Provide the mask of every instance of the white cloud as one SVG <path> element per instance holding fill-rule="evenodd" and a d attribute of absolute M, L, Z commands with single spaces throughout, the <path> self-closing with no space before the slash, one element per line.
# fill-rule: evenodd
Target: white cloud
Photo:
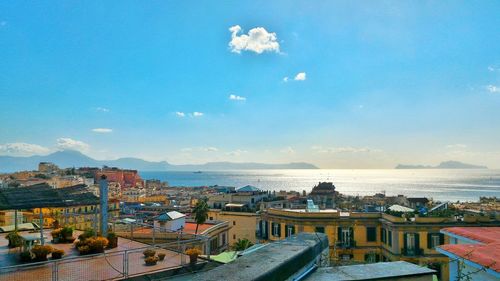
<path fill-rule="evenodd" d="M 280 53 L 280 46 L 277 40 L 276 33 L 268 32 L 265 28 L 261 27 L 257 27 L 250 30 L 247 34 L 237 35 L 243 30 L 238 24 L 229 28 L 229 30 L 231 33 L 231 40 L 229 43 L 229 47 L 232 52 L 237 53 L 241 53 L 241 51 L 251 51 L 260 54 L 264 52 L 273 52 Z"/>
<path fill-rule="evenodd" d="M 183 112 L 175 112 L 176 116 L 181 118 L 185 117 L 185 113 Z"/>
<path fill-rule="evenodd" d="M 90 147 L 87 143 L 69 138 L 58 138 L 57 140 L 57 144 L 58 148 L 62 149 L 66 149 L 75 150 L 82 152 L 88 151 Z"/>
<path fill-rule="evenodd" d="M 91 130 L 94 132 L 99 133 L 111 133 L 113 130 L 109 128 L 95 128 Z"/>
<path fill-rule="evenodd" d="M 5 143 L 7 144 L 0 145 L 0 154 L 2 155 L 15 156 L 23 156 L 42 155 L 50 153 L 50 149 L 36 144 L 22 143 Z"/>
<path fill-rule="evenodd" d="M 285 83 L 289 81 L 289 77 L 284 77 L 283 79 L 283 83 L 284 81 Z"/>
<path fill-rule="evenodd" d="M 367 153 L 376 152 L 380 152 L 383 150 L 377 149 L 373 149 L 365 147 L 349 147 L 351 146 L 345 147 L 330 147 L 314 146 L 310 149 L 317 151 L 315 152 L 324 153 L 328 153 L 332 154 L 341 153 Z"/>
<path fill-rule="evenodd" d="M 302 81 L 306 80 L 306 74 L 305 72 L 301 72 L 299 73 L 295 76 L 294 80 L 298 81 Z"/>
<path fill-rule="evenodd" d="M 101 112 L 109 112 L 110 110 L 108 108 L 100 107 L 96 107 L 95 110 Z"/>
<path fill-rule="evenodd" d="M 486 88 L 486 90 L 490 92 L 491 93 L 500 93 L 500 87 L 492 85 L 487 85 Z"/>
<path fill-rule="evenodd" d="M 193 112 L 191 115 L 191 116 L 196 118 L 197 117 L 201 117 L 205 114 L 201 112 Z"/>
<path fill-rule="evenodd" d="M 245 153 L 249 152 L 244 150 L 238 149 L 236 150 L 225 153 L 228 155 L 233 156 L 239 156 L 244 153 Z"/>
<path fill-rule="evenodd" d="M 236 95 L 232 94 L 230 94 L 229 99 L 232 100 L 241 101 L 245 101 L 246 99 L 246 97 Z"/>
<path fill-rule="evenodd" d="M 183 148 L 182 147 L 181 152 L 190 152 L 194 149 L 190 148 Z"/>
<path fill-rule="evenodd" d="M 211 152 L 216 152 L 219 150 L 215 147 L 204 147 L 200 149 L 204 150 L 202 151 Z"/>
<path fill-rule="evenodd" d="M 463 144 L 449 144 L 451 145 L 446 145 L 446 148 L 449 149 L 463 149 L 467 148 L 467 145 Z"/>
<path fill-rule="evenodd" d="M 295 151 L 291 146 L 287 146 L 289 147 L 286 147 L 279 151 L 282 153 L 290 154 L 294 154 L 295 152 Z"/>

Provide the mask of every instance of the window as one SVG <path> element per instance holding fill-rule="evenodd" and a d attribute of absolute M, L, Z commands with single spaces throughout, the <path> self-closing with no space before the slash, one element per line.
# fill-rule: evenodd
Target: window
<path fill-rule="evenodd" d="M 381 239 L 382 243 L 386 243 L 387 242 L 386 235 L 387 237 L 387 233 L 386 229 L 382 228 L 381 231 Z"/>
<path fill-rule="evenodd" d="M 233 221 L 233 226 L 237 224 L 235 223 L 237 222 Z"/>
<path fill-rule="evenodd" d="M 210 242 L 210 252 L 212 252 L 216 251 L 218 247 L 217 248 L 218 244 L 218 240 L 217 237 L 213 239 Z"/>
<path fill-rule="evenodd" d="M 209 217 L 209 220 L 212 221 L 213 219 L 213 217 Z"/>
<path fill-rule="evenodd" d="M 233 235 L 233 239 L 235 240 L 236 239 L 236 235 L 234 233 Z"/>
<path fill-rule="evenodd" d="M 295 226 L 291 225 L 287 225 L 286 228 L 286 237 L 287 237 L 291 236 L 295 234 Z"/>
<path fill-rule="evenodd" d="M 344 254 L 343 256 L 342 254 L 342 260 L 345 261 L 349 261 L 351 259 L 351 255 Z"/>
<path fill-rule="evenodd" d="M 325 233 L 325 228 L 321 226 L 317 226 L 316 228 L 315 226 L 315 232 L 321 233 Z"/>
<path fill-rule="evenodd" d="M 407 235 L 406 244 L 406 248 L 410 250 L 416 249 L 415 248 L 415 234 L 413 233 L 408 233 Z"/>
<path fill-rule="evenodd" d="M 279 223 L 272 223 L 272 235 L 276 237 L 280 237 L 281 235 L 281 227 Z"/>
<path fill-rule="evenodd" d="M 389 230 L 387 236 L 388 239 L 387 240 L 388 245 L 391 246 L 392 246 L 392 231 Z"/>
<path fill-rule="evenodd" d="M 221 246 L 224 246 L 226 243 L 226 235 L 224 232 L 221 236 Z"/>
<path fill-rule="evenodd" d="M 348 246 L 350 246 L 351 238 L 351 233 L 349 228 L 342 228 L 341 234 L 342 239 L 341 240 L 343 245 Z"/>
<path fill-rule="evenodd" d="M 366 238 L 367 242 L 376 242 L 376 227 L 366 227 Z"/>
<path fill-rule="evenodd" d="M 444 235 L 440 233 L 428 233 L 427 238 L 427 248 L 429 249 L 433 249 L 438 246 L 444 244 Z"/>

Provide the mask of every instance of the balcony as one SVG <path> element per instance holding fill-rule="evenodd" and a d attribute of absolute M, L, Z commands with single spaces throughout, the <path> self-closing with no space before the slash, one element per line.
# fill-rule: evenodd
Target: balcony
<path fill-rule="evenodd" d="M 356 241 L 352 240 L 348 241 L 340 241 L 336 243 L 336 246 L 339 248 L 344 249 L 348 249 L 355 248 L 356 246 Z"/>
<path fill-rule="evenodd" d="M 406 256 L 419 256 L 423 255 L 424 252 L 423 249 L 419 248 L 412 249 L 406 248 L 402 248 L 401 251 L 401 255 Z"/>

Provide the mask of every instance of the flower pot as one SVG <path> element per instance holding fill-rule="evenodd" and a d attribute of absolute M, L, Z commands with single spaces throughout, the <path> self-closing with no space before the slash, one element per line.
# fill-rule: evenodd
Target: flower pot
<path fill-rule="evenodd" d="M 191 255 L 189 256 L 190 258 L 190 263 L 191 265 L 195 265 L 197 262 L 198 255 Z"/>

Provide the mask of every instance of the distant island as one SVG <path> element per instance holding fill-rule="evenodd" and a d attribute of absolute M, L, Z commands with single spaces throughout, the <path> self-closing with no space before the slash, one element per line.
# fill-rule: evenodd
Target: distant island
<path fill-rule="evenodd" d="M 256 163 L 213 162 L 203 164 L 177 165 L 171 164 L 165 161 L 155 162 L 145 160 L 137 158 L 121 158 L 114 160 L 96 160 L 77 151 L 69 150 L 65 150 L 55 152 L 51 154 L 43 156 L 17 157 L 7 156 L 0 156 L 0 172 L 11 172 L 27 170 L 37 170 L 39 162 L 51 162 L 62 168 L 75 167 L 99 167 L 104 166 L 119 167 L 125 169 L 133 169 L 141 171 L 204 171 L 227 170 L 271 169 L 319 169 L 315 165 L 301 162 L 295 163 L 274 164 Z"/>
<path fill-rule="evenodd" d="M 488 169 L 488 167 L 479 165 L 476 165 L 464 163 L 457 161 L 445 161 L 436 166 L 424 165 L 408 165 L 400 164 L 395 167 L 395 169 Z"/>

